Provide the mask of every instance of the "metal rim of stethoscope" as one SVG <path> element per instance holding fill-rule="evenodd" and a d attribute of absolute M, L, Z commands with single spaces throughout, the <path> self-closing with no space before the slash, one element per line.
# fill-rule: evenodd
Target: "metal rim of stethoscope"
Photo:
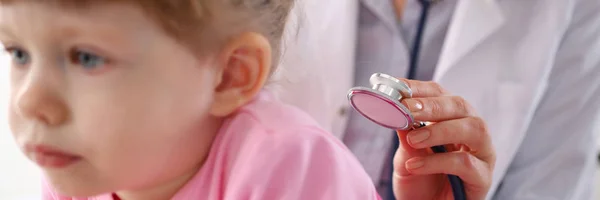
<path fill-rule="evenodd" d="M 412 97 L 412 91 L 408 85 L 395 77 L 386 74 L 378 73 L 371 74 L 369 81 L 373 88 L 361 87 L 357 87 L 351 88 L 347 95 L 347 98 L 353 108 L 360 113 L 366 118 L 379 125 L 387 128 L 399 130 L 406 130 L 415 127 L 420 127 L 423 123 L 419 122 L 415 122 L 414 118 L 409 109 L 400 102 L 403 99 Z M 389 126 L 389 125 L 382 123 L 368 115 L 364 114 L 360 107 L 355 104 L 353 97 L 358 94 L 366 94 L 384 101 L 400 111 L 407 121 L 406 125 L 402 127 Z"/>
<path fill-rule="evenodd" d="M 368 94 L 366 93 L 374 94 L 372 93 L 378 94 L 375 97 L 380 99 L 386 102 L 400 110 L 409 110 L 402 104 L 397 100 L 393 99 L 389 97 L 385 94 L 379 91 L 375 90 L 371 88 L 361 87 L 355 87 L 350 89 L 353 90 L 348 93 L 347 97 L 352 107 L 357 111 L 361 112 L 360 107 L 356 105 L 352 99 L 355 95 L 360 94 Z M 380 123 L 377 119 L 372 118 L 368 115 L 363 115 L 364 117 L 377 124 L 384 127 L 392 129 L 406 130 L 412 127 L 414 120 L 414 118 L 410 112 L 401 112 L 407 119 L 408 123 L 403 127 L 395 127 L 389 126 L 383 123 Z"/>

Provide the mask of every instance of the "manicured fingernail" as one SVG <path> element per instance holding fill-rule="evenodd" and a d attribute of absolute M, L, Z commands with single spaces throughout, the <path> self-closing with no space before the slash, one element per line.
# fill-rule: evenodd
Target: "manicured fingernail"
<path fill-rule="evenodd" d="M 414 158 L 409 160 L 405 163 L 405 165 L 406 169 L 410 170 L 412 169 L 416 169 L 424 166 L 425 163 L 423 159 L 421 158 Z"/>
<path fill-rule="evenodd" d="M 408 134 L 408 140 L 410 144 L 417 144 L 422 142 L 426 140 L 430 137 L 430 135 L 429 131 L 425 129 L 420 129 L 422 130 L 417 130 L 413 131 Z"/>
<path fill-rule="evenodd" d="M 423 107 L 422 103 L 416 100 L 412 99 L 408 99 L 404 100 L 405 103 L 406 104 L 410 111 L 414 112 L 419 111 L 423 109 Z"/>

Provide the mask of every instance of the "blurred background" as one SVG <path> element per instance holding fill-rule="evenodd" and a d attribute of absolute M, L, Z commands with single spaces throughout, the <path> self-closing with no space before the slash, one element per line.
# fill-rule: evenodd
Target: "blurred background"
<path fill-rule="evenodd" d="M 0 54 L 0 139 L 0 200 L 39 199 L 39 194 L 40 186 L 39 184 L 40 174 L 36 167 L 24 157 L 22 153 L 18 149 L 12 137 L 8 127 L 7 119 L 8 91 L 9 93 L 8 82 L 8 69 L 7 64 L 8 60 L 5 54 Z"/>

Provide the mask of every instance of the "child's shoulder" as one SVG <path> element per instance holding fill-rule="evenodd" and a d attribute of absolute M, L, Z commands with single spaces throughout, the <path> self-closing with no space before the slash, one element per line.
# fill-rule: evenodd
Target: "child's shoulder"
<path fill-rule="evenodd" d="M 309 126 L 314 127 L 319 127 L 318 123 L 310 116 L 305 112 L 296 107 L 284 103 L 275 98 L 269 91 L 263 91 L 251 102 L 239 110 L 238 116 L 243 115 L 250 116 L 258 123 L 267 128 L 274 129 L 289 128 L 290 126 L 301 127 L 305 127 Z"/>
<path fill-rule="evenodd" d="M 261 199 L 287 199 L 296 197 L 292 199 L 376 199 L 377 195 L 371 180 L 358 161 L 342 142 L 329 133 L 319 127 L 316 122 L 303 112 L 291 106 L 287 106 L 269 97 L 262 96 L 244 108 L 228 122 L 229 129 L 222 139 L 220 149 L 228 153 L 220 155 L 228 182 L 240 183 L 229 189 L 236 192 L 229 194 L 230 199 L 242 198 L 249 193 L 261 194 Z M 241 195 L 238 191 L 244 191 Z"/>
<path fill-rule="evenodd" d="M 240 142 L 247 142 L 269 144 L 273 145 L 284 144 L 291 150 L 295 147 L 302 148 L 311 148 L 315 145 L 323 144 L 332 145 L 341 150 L 347 151 L 344 145 L 332 134 L 322 129 L 316 121 L 303 111 L 293 106 L 281 102 L 276 99 L 268 92 L 262 92 L 256 99 L 239 110 L 236 115 L 230 118 L 227 122 L 223 131 L 233 133 Z M 296 144 L 305 143 L 300 146 Z M 226 136 L 231 134 L 225 133 Z"/>

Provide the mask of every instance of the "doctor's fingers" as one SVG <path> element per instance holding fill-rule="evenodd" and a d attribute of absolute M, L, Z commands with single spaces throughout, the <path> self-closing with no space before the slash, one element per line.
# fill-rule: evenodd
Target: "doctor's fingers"
<path fill-rule="evenodd" d="M 422 121 L 437 122 L 442 121 L 462 118 L 467 117 L 472 117 L 477 115 L 474 108 L 463 98 L 458 96 L 442 96 L 438 97 L 420 98 L 416 98 L 404 99 L 402 102 L 411 112 L 413 116 L 416 121 Z"/>
<path fill-rule="evenodd" d="M 458 176 L 465 182 L 466 189 L 469 194 L 477 194 L 485 196 L 485 195 L 492 183 L 493 166 L 486 162 L 477 158 L 468 152 L 460 151 L 454 152 L 435 154 L 424 157 L 415 157 L 410 159 L 405 162 L 405 168 L 413 175 L 449 174 Z M 470 196 L 470 199 L 481 199 L 477 197 Z"/>
<path fill-rule="evenodd" d="M 406 142 L 412 147 L 416 149 L 423 149 L 441 145 L 458 144 L 467 146 L 470 153 L 482 160 L 493 165 L 495 164 L 495 153 L 488 129 L 482 119 L 477 117 L 470 117 L 460 119 L 445 121 L 437 123 L 410 131 L 406 135 Z"/>
<path fill-rule="evenodd" d="M 402 78 L 398 79 L 400 80 L 407 84 L 411 90 L 412 92 L 412 98 L 427 97 L 432 97 L 450 95 L 450 93 L 437 83 L 432 81 L 425 81 L 413 80 Z"/>

